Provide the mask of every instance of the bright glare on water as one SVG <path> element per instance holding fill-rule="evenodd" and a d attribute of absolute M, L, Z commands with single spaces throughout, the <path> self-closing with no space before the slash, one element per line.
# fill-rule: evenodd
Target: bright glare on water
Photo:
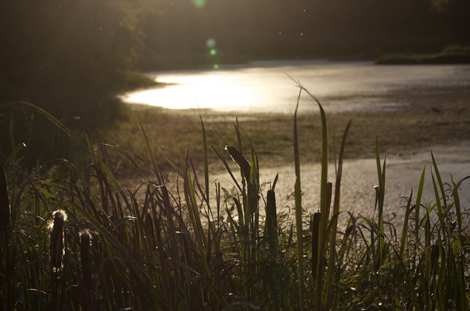
<path fill-rule="evenodd" d="M 269 62 L 255 62 L 242 66 L 220 66 L 218 70 L 198 70 L 174 72 L 155 72 L 147 74 L 158 82 L 169 84 L 165 87 L 142 90 L 125 94 L 121 98 L 126 102 L 152 105 L 172 109 L 206 108 L 219 111 L 268 112 L 293 113 L 299 92 L 296 83 L 289 78 L 287 74 L 300 83 L 319 99 L 323 106 L 330 111 L 392 109 L 397 106 L 408 104 L 404 102 L 386 102 L 384 95 L 399 90 L 422 92 L 445 92 L 446 87 L 470 85 L 470 65 L 376 66 L 369 62 L 332 63 L 321 61 L 271 61 Z M 305 93 L 301 98 L 300 111 L 317 110 L 317 105 Z"/>

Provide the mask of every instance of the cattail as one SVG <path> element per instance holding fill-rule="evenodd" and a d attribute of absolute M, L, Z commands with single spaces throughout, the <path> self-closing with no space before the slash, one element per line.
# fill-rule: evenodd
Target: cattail
<path fill-rule="evenodd" d="M 247 160 L 246 159 L 240 152 L 237 148 L 231 145 L 227 145 L 225 149 L 228 151 L 232 158 L 234 162 L 235 162 L 239 165 L 246 180 L 249 181 L 250 179 L 250 175 L 251 167 Z"/>
<path fill-rule="evenodd" d="M 312 238 L 311 245 L 312 243 L 312 278 L 314 279 L 316 278 L 318 263 L 319 243 L 318 239 L 320 228 L 321 213 L 316 212 L 313 216 L 312 226 L 312 230 L 311 234 Z"/>
<path fill-rule="evenodd" d="M 10 227 L 10 216 L 9 201 L 7 189 L 7 185 L 6 172 L 4 160 L 2 151 L 0 146 L 0 232 L 5 231 Z"/>
<path fill-rule="evenodd" d="M 85 289 L 91 290 L 92 286 L 92 281 L 91 258 L 90 235 L 87 231 L 81 232 L 80 240 L 81 260 L 80 265 L 82 280 Z"/>
<path fill-rule="evenodd" d="M 277 232 L 277 216 L 276 205 L 275 192 L 272 190 L 268 190 L 267 196 L 266 213 L 266 231 L 269 242 L 271 248 L 275 247 L 278 243 Z"/>
<path fill-rule="evenodd" d="M 62 266 L 62 260 L 64 249 L 63 237 L 65 217 L 62 211 L 55 212 L 51 236 L 50 246 L 51 266 L 54 269 L 60 269 Z"/>
<path fill-rule="evenodd" d="M 259 199 L 257 182 L 257 178 L 255 176 L 250 180 L 251 167 L 249 163 L 239 150 L 235 147 L 231 145 L 227 145 L 225 149 L 229 152 L 234 162 L 238 164 L 241 170 L 243 175 L 247 182 L 252 185 L 251 206 L 251 213 L 257 212 L 257 203 Z"/>

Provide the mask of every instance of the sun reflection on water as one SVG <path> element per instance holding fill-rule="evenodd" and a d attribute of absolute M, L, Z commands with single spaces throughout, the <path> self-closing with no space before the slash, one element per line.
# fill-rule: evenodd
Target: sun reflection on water
<path fill-rule="evenodd" d="M 206 75 L 202 76 L 167 76 L 157 81 L 170 84 L 163 88 L 146 90 L 125 95 L 124 100 L 130 103 L 144 103 L 171 109 L 212 108 L 235 107 L 245 103 L 251 102 L 256 96 L 251 88 L 245 86 L 243 82 L 236 78 L 229 78 L 225 77 L 222 79 L 216 75 Z"/>

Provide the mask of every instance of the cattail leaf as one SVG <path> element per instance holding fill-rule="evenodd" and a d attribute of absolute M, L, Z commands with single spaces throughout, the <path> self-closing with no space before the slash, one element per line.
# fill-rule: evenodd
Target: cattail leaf
<path fill-rule="evenodd" d="M 5 106 L 19 104 L 31 107 L 32 108 L 36 111 L 37 111 L 44 116 L 61 130 L 71 137 L 77 142 L 85 149 L 83 150 L 87 150 L 87 148 L 81 141 L 70 129 L 65 126 L 58 120 L 50 114 L 41 108 L 33 104 L 24 101 L 20 101 L 18 102 L 5 105 Z"/>
<path fill-rule="evenodd" d="M 425 171 L 426 167 L 424 167 L 421 176 L 418 189 L 415 207 L 415 228 L 416 232 L 415 234 L 417 239 L 419 240 L 419 217 L 421 205 L 422 195 L 424 187 L 425 175 Z"/>
<path fill-rule="evenodd" d="M 232 172 L 227 162 L 221 154 L 217 151 L 213 145 L 211 145 L 211 146 L 221 160 L 232 179 L 240 192 L 241 193 L 243 193 L 243 191 L 239 184 L 238 183 L 235 177 L 234 177 Z"/>
<path fill-rule="evenodd" d="M 209 181 L 209 166 L 207 140 L 206 133 L 203 120 L 201 115 L 200 114 L 200 119 L 202 131 L 203 139 L 203 162 L 204 170 L 205 190 L 206 191 L 205 195 L 207 199 L 207 202 L 209 202 Z"/>
<path fill-rule="evenodd" d="M 401 241 L 400 248 L 399 259 L 403 261 L 403 257 L 405 248 L 406 239 L 408 230 L 408 225 L 409 217 L 412 211 L 416 208 L 418 208 L 418 206 L 411 206 L 412 194 L 412 192 L 407 203 L 404 221 L 402 231 Z M 416 214 L 418 212 L 415 212 L 415 216 Z M 417 231 L 418 233 L 418 228 Z"/>
<path fill-rule="evenodd" d="M 140 122 L 141 129 L 144 136 L 146 146 L 147 150 L 149 156 L 155 173 L 157 177 L 158 182 L 160 185 L 164 183 L 163 182 L 160 176 L 161 175 L 158 166 L 157 162 L 147 136 L 142 124 Z"/>
<path fill-rule="evenodd" d="M 274 191 L 278 180 L 279 174 L 277 173 L 273 182 L 271 189 L 272 190 Z"/>
<path fill-rule="evenodd" d="M 178 174 L 183 178 L 184 178 L 184 173 L 178 168 L 176 164 L 173 163 L 170 159 L 166 158 L 167 161 Z"/>
<path fill-rule="evenodd" d="M 0 231 L 6 231 L 10 226 L 10 210 L 8 193 L 7 184 L 7 180 L 5 163 L 1 146 L 0 148 Z"/>
<path fill-rule="evenodd" d="M 300 99 L 302 88 L 300 88 L 295 111 L 294 116 L 294 148 L 295 170 L 296 181 L 295 182 L 295 217 L 296 229 L 297 247 L 298 269 L 299 285 L 300 307 L 301 310 L 304 310 L 304 281 L 303 260 L 302 223 L 302 198 L 301 187 L 299 146 L 298 139 L 297 119 L 297 115 Z"/>

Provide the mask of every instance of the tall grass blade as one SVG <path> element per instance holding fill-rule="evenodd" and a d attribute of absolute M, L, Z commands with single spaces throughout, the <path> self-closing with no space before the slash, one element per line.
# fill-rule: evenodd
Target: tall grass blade
<path fill-rule="evenodd" d="M 161 176 L 160 171 L 158 167 L 157 162 L 147 136 L 142 124 L 140 122 L 141 129 L 144 136 L 146 146 L 149 158 L 150 158 L 153 168 L 155 174 L 158 182 L 161 186 L 163 183 Z"/>
<path fill-rule="evenodd" d="M 327 309 L 330 309 L 331 307 L 333 291 L 333 275 L 335 274 L 336 266 L 336 245 L 337 223 L 337 218 L 335 218 L 333 222 L 332 228 L 330 234 L 329 240 L 330 246 L 329 254 L 330 256 L 328 265 L 329 267 L 327 275 L 327 282 L 328 286 L 327 297 L 328 295 Z M 343 136 L 341 145 L 340 150 L 336 180 L 335 189 L 335 195 L 333 209 L 333 215 L 339 215 L 340 209 L 340 201 L 341 187 L 342 171 L 344 156 L 346 140 L 352 120 L 350 120 L 347 125 Z"/>
<path fill-rule="evenodd" d="M 378 191 L 378 214 L 379 236 L 379 246 L 377 250 L 379 252 L 377 257 L 376 268 L 377 270 L 382 262 L 384 254 L 385 241 L 384 238 L 385 236 L 383 218 L 383 212 L 385 193 L 385 183 L 386 161 L 386 157 L 384 160 L 383 166 L 381 166 L 379 149 L 378 142 L 378 137 L 376 140 L 376 160 L 378 179 L 379 184 Z"/>
<path fill-rule="evenodd" d="M 223 156 L 216 150 L 214 146 L 211 146 L 221 160 L 225 167 L 225 168 L 229 174 L 240 192 L 241 194 L 243 191 L 233 174 L 227 162 Z"/>
<path fill-rule="evenodd" d="M 303 247 L 302 234 L 303 230 L 302 225 L 302 204 L 301 195 L 302 197 L 301 188 L 300 169 L 299 146 L 298 140 L 297 121 L 297 115 L 300 98 L 302 90 L 300 88 L 294 116 L 294 148 L 295 170 L 296 179 L 295 186 L 295 213 L 296 227 L 297 249 L 298 272 L 299 282 L 299 296 L 300 310 L 304 310 L 304 279 L 303 256 Z"/>
<path fill-rule="evenodd" d="M 415 226 L 416 234 L 415 232 L 416 240 L 418 243 L 419 241 L 419 219 L 421 204 L 422 197 L 424 186 L 425 175 L 425 171 L 426 167 L 424 167 L 421 176 L 418 189 L 415 207 Z"/>
<path fill-rule="evenodd" d="M 406 244 L 406 240 L 408 231 L 408 225 L 409 217 L 411 213 L 416 206 L 414 208 L 411 206 L 412 194 L 413 193 L 411 193 L 407 203 L 402 231 L 401 239 L 399 256 L 399 260 L 403 260 L 404 252 Z"/>
<path fill-rule="evenodd" d="M 208 155 L 207 140 L 206 133 L 203 120 L 202 121 L 202 117 L 200 114 L 200 120 L 202 129 L 203 141 L 203 163 L 204 169 L 205 189 L 206 193 L 205 194 L 205 198 L 206 196 L 208 207 L 209 205 L 209 164 Z"/>
<path fill-rule="evenodd" d="M 447 203 L 446 196 L 444 188 L 444 185 L 441 178 L 437 164 L 434 157 L 433 153 L 431 153 L 434 171 L 437 179 L 439 188 L 441 192 L 442 201 L 444 210 L 448 209 L 447 208 Z"/>
<path fill-rule="evenodd" d="M 37 106 L 27 102 L 23 101 L 19 101 L 19 102 L 8 104 L 4 106 L 15 105 L 19 104 L 30 107 L 44 116 L 52 123 L 72 138 L 85 150 L 87 150 L 87 148 L 81 141 L 70 129 L 65 126 L 58 120 L 50 114 L 41 108 Z"/>

